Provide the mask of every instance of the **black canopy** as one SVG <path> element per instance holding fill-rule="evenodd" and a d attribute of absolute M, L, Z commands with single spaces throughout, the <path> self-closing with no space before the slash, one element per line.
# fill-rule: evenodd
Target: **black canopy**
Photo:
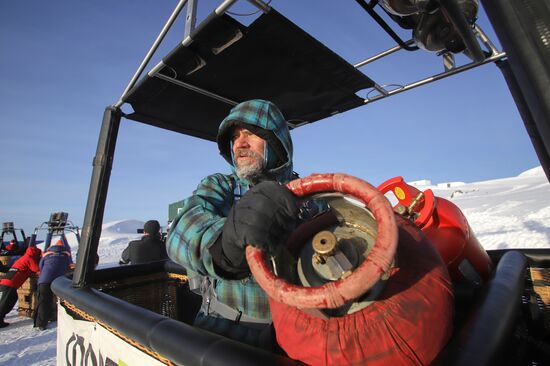
<path fill-rule="evenodd" d="M 152 71 L 132 89 L 126 99 L 135 111 L 128 118 L 152 125 L 210 140 L 215 139 L 219 124 L 235 103 L 251 99 L 264 99 L 272 101 L 280 107 L 291 127 L 313 122 L 362 105 L 365 101 L 354 93 L 360 90 L 373 87 L 374 83 L 366 76 L 336 54 L 273 9 L 246 27 L 227 15 L 211 15 L 191 34 L 192 42 L 187 45 L 180 44 L 164 58 L 156 76 Z M 189 85 L 200 89 L 190 89 Z"/>

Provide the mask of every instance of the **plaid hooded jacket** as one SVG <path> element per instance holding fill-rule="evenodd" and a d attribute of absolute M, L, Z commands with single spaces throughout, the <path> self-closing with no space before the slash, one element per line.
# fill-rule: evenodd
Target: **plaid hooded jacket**
<path fill-rule="evenodd" d="M 209 249 L 219 236 L 228 214 L 234 202 L 237 191 L 244 194 L 250 186 L 250 182 L 241 180 L 236 176 L 230 143 L 231 131 L 236 127 L 244 127 L 267 141 L 266 147 L 267 172 L 270 177 L 282 183 L 286 183 L 291 180 L 293 172 L 292 165 L 292 144 L 289 131 L 283 116 L 279 110 L 273 103 L 262 100 L 252 100 L 241 103 L 233 108 L 230 113 L 222 122 L 219 128 L 217 141 L 220 153 L 232 167 L 233 174 L 228 175 L 217 173 L 204 178 L 191 196 L 184 201 L 183 208 L 173 223 L 167 241 L 167 251 L 170 258 L 188 269 L 201 275 L 216 279 L 216 296 L 219 301 L 249 316 L 262 319 L 270 319 L 270 314 L 267 296 L 251 276 L 241 280 L 230 280 L 222 278 L 215 270 Z"/>

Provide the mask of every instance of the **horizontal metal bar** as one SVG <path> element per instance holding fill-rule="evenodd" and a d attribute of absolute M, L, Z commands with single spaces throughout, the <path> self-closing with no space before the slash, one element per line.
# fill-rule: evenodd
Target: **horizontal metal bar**
<path fill-rule="evenodd" d="M 226 0 L 215 9 L 215 13 L 218 15 L 220 15 L 226 12 L 236 1 L 237 0 Z"/>
<path fill-rule="evenodd" d="M 374 89 L 378 91 L 382 94 L 384 95 L 388 95 L 389 93 L 386 89 L 379 85 L 380 84 L 375 83 L 374 85 Z"/>
<path fill-rule="evenodd" d="M 165 75 L 158 73 L 153 76 L 158 78 L 188 89 L 204 95 L 223 102 L 230 105 L 234 106 L 239 103 L 230 99 L 220 96 L 216 94 L 203 89 L 181 81 Z"/>
<path fill-rule="evenodd" d="M 365 99 L 363 104 L 368 104 L 375 101 L 397 94 L 401 93 L 432 82 L 443 79 L 450 76 L 457 74 L 488 63 L 497 61 L 507 56 L 505 52 L 500 52 L 480 62 L 473 62 L 451 70 L 441 73 L 432 76 L 406 85 L 404 87 L 392 90 L 385 94 L 378 95 L 374 97 Z"/>
<path fill-rule="evenodd" d="M 389 49 L 371 57 L 358 63 L 352 66 L 356 67 L 354 68 L 359 68 L 375 61 L 402 49 L 401 45 L 397 45 Z M 404 43 L 408 45 L 414 44 L 414 40 L 410 40 L 406 42 Z"/>

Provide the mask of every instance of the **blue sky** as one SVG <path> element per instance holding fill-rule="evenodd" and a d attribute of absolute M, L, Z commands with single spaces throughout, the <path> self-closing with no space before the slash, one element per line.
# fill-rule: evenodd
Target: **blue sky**
<path fill-rule="evenodd" d="M 0 222 L 13 221 L 29 233 L 55 211 L 67 211 L 75 224 L 82 224 L 102 115 L 105 107 L 116 102 L 178 1 L 128 0 L 60 0 L 52 2 L 26 0 L 0 2 L 0 111 L 1 141 Z M 515 105 L 498 68 L 490 64 L 462 74 L 386 99 L 293 131 L 295 170 L 304 176 L 314 172 L 345 172 L 377 184 L 398 174 L 409 180 L 430 179 L 434 182 L 457 181 L 473 182 L 516 175 L 539 164 Z M 119 135 L 104 220 L 134 219 L 145 220 L 153 218 L 166 223 L 168 204 L 188 196 L 203 176 L 215 172 L 228 172 L 229 168 L 217 152 L 215 144 L 123 119 Z M 391 39 L 377 31 L 375 37 L 369 34 L 376 26 L 355 2 L 312 1 L 275 0 L 270 4 L 353 64 L 393 46 Z M 386 64 L 376 63 L 360 69 L 380 84 L 409 82 L 442 70 L 441 59 L 428 52 L 400 52 L 389 57 Z M 169 51 L 183 34 L 182 16 L 163 44 L 159 57 Z M 217 2 L 202 0 L 198 17 L 203 17 Z M 481 11 L 478 24 L 492 37 L 493 31 Z M 247 11 L 251 7 L 246 3 L 234 11 Z"/>

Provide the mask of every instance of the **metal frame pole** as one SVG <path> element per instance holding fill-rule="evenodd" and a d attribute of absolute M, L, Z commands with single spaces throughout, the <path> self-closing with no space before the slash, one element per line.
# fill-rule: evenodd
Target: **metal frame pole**
<path fill-rule="evenodd" d="M 196 21 L 196 14 L 197 10 L 198 0 L 188 0 L 187 9 L 187 14 L 185 24 L 184 38 L 186 38 L 190 36 L 191 32 L 195 29 Z"/>
<path fill-rule="evenodd" d="M 371 98 L 366 98 L 364 101 L 365 105 L 381 99 L 413 89 L 420 86 L 425 85 L 468 70 L 488 63 L 495 62 L 506 57 L 506 52 L 501 52 L 485 59 L 484 61 L 480 62 L 474 62 L 437 74 L 405 85 L 399 88 L 392 90 L 383 89 L 388 92 L 380 94 L 382 95 L 377 95 Z M 374 89 L 380 91 L 380 86 L 376 87 L 375 85 Z"/>
<path fill-rule="evenodd" d="M 187 2 L 187 0 L 180 0 L 170 17 L 164 26 L 159 34 L 134 75 L 121 96 L 118 102 L 114 105 L 117 109 L 124 103 L 128 93 L 134 87 L 143 71 L 149 62 L 172 25 L 175 21 L 180 12 Z"/>
<path fill-rule="evenodd" d="M 92 274 L 95 268 L 95 260 L 100 237 L 104 211 L 110 177 L 118 132 L 122 115 L 121 109 L 110 106 L 105 109 L 104 115 L 96 152 L 93 162 L 93 169 L 82 231 L 81 241 L 78 250 L 76 261 L 76 266 L 73 278 L 73 286 L 79 288 L 85 287 L 90 282 Z"/>

